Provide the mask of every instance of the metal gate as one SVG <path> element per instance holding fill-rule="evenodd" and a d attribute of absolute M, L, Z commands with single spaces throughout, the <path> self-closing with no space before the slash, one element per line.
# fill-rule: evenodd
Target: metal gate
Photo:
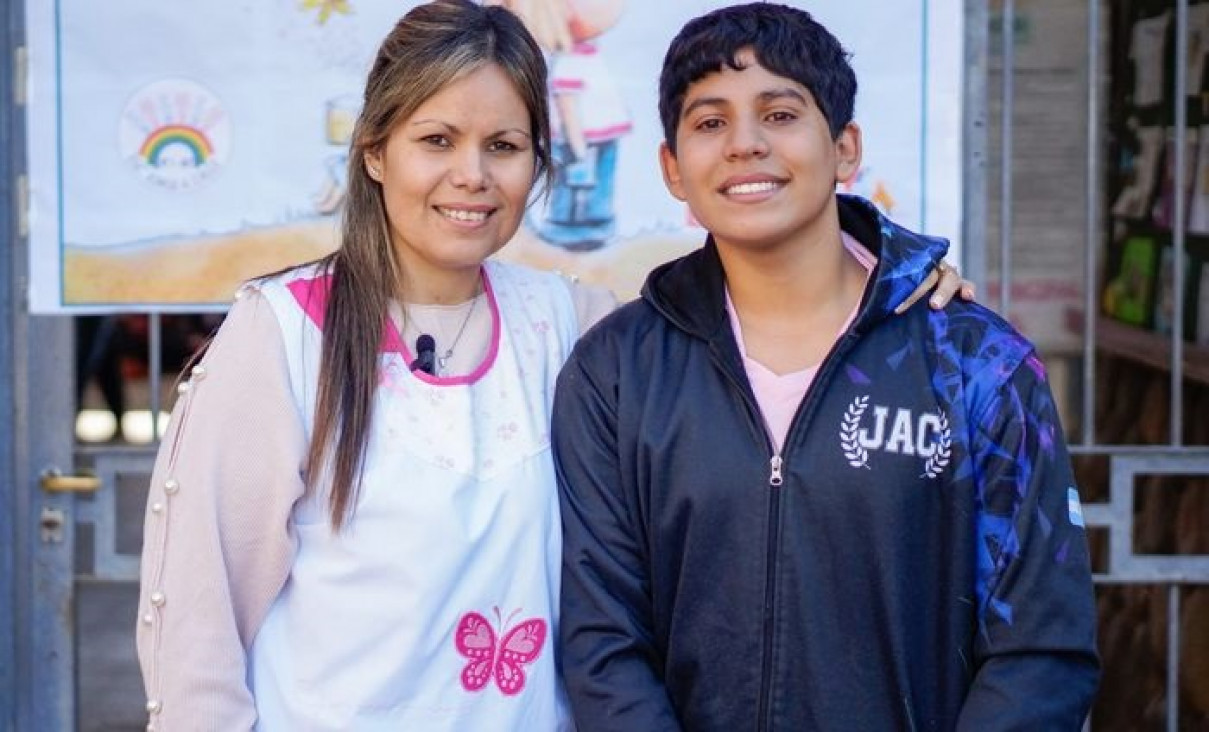
<path fill-rule="evenodd" d="M 1204 28 L 1190 25 L 1190 0 L 1156 0 L 1147 2 L 976 0 L 967 3 L 970 69 L 967 169 L 990 190 L 971 187 L 966 200 L 968 272 L 976 276 L 991 272 L 988 305 L 1016 316 L 1013 297 L 1030 292 L 1017 281 L 1022 249 L 1035 231 L 1024 234 L 1016 227 L 1031 214 L 1020 189 L 1046 185 L 1020 171 L 1035 164 L 1028 151 L 1047 142 L 1032 93 L 1052 107 L 1068 101 L 1084 119 L 1068 128 L 1069 140 L 1081 143 L 1073 171 L 1083 190 L 1067 186 L 1070 201 L 1082 200 L 1082 231 L 1070 232 L 1082 245 L 1081 288 L 1077 351 L 1046 355 L 1050 367 L 1058 366 L 1071 397 L 1067 432 L 1085 500 L 1100 610 L 1100 644 L 1106 678 L 1089 726 L 1093 729 L 1193 729 L 1209 722 L 1203 694 L 1209 678 L 1191 672 L 1181 629 L 1209 627 L 1204 602 L 1209 583 L 1209 550 L 1202 538 L 1209 530 L 1189 509 L 1209 504 L 1209 461 L 1209 346 L 1187 343 L 1189 307 L 1197 301 L 1187 283 L 1188 219 L 1192 183 L 1209 187 L 1190 163 L 1189 97 L 1204 102 L 1205 86 L 1189 87 L 1189 76 L 1203 71 Z M 1107 292 L 1128 248 L 1155 238 L 1172 263 L 1169 273 L 1158 264 L 1152 314 L 1132 324 L 1133 311 L 1113 313 Z M 1137 181 L 1136 169 L 1122 170 L 1135 152 L 1124 140 L 1138 124 L 1154 124 L 1166 142 L 1165 186 L 1176 192 L 1166 199 L 1156 187 L 1131 209 L 1113 196 Z M 1043 18 L 1077 12 L 1082 29 L 1067 26 L 1059 41 L 1082 57 L 1078 93 L 1063 96 L 1054 92 L 1071 90 L 1060 64 L 1040 70 L 1035 61 Z M 1143 70 L 1135 21 L 1157 17 L 1148 33 L 1164 22 L 1159 66 Z M 1147 663 L 1134 653 L 1141 632 L 1145 648 L 1161 645 L 1152 661 L 1162 666 L 1160 696 L 1145 697 Z M 1164 285 L 1175 293 L 1169 311 L 1158 312 Z M 1181 703 L 1181 689 L 1195 690 L 1197 706 Z M 1127 379 L 1146 386 L 1146 395 L 1128 394 Z M 1125 637 L 1119 625 L 1143 622 Z M 1122 697 L 1135 706 L 1122 715 Z M 1197 601 L 1197 607 L 1181 607 L 1185 597 Z M 1161 315 L 1168 334 L 1156 334 Z M 1150 86 L 1157 67 L 1159 89 Z M 1177 101 L 1150 101 L 1157 94 Z M 1122 90 L 1131 72 L 1134 84 Z M 1202 286 L 1199 301 L 1209 300 Z"/>

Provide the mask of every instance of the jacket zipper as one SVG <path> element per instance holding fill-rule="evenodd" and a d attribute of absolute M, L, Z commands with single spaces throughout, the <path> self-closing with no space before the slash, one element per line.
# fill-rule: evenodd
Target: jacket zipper
<path fill-rule="evenodd" d="M 777 450 L 769 426 L 758 406 L 744 396 L 750 407 L 758 417 L 766 438 L 766 445 L 771 455 L 769 463 L 769 486 L 771 490 L 769 514 L 769 537 L 766 559 L 766 587 L 763 619 L 763 648 L 760 695 L 758 705 L 757 729 L 762 731 L 770 729 L 771 707 L 771 689 L 773 684 L 772 653 L 775 634 L 776 584 L 777 548 L 780 542 L 780 523 L 779 519 L 784 460 L 783 449 Z M 792 436 L 797 430 L 808 405 L 812 402 L 815 387 L 824 376 L 824 368 L 834 355 L 846 349 L 848 342 L 853 339 L 851 329 L 839 338 L 822 362 L 814 382 L 807 391 L 792 420 L 785 436 L 785 444 L 789 444 Z"/>
<path fill-rule="evenodd" d="M 765 448 L 769 456 L 769 470 L 768 485 L 771 490 L 769 509 L 769 537 L 766 549 L 766 583 L 762 622 L 763 627 L 761 677 L 760 691 L 758 703 L 757 730 L 768 729 L 768 711 L 771 682 L 772 661 L 771 656 L 774 635 L 772 623 L 775 607 L 776 550 L 779 540 L 780 488 L 783 484 L 783 455 L 775 446 L 770 429 L 752 393 L 743 388 L 743 382 L 725 364 L 712 347 L 711 358 L 719 370 L 730 382 L 748 409 L 748 415 L 752 418 L 753 434 L 764 436 Z"/>
<path fill-rule="evenodd" d="M 781 494 L 780 488 L 783 484 L 782 466 L 783 459 L 779 451 L 775 451 L 770 460 L 769 486 L 771 490 L 769 513 L 769 535 L 766 560 L 766 587 L 762 620 L 763 630 L 763 645 L 760 696 L 758 706 L 758 729 L 764 730 L 768 729 L 771 688 L 773 639 L 775 634 L 774 622 L 775 618 L 776 554 L 779 543 L 779 517 Z"/>
<path fill-rule="evenodd" d="M 772 677 L 772 647 L 775 634 L 774 621 L 776 602 L 776 554 L 779 543 L 781 488 L 784 482 L 783 473 L 784 460 L 783 451 L 776 448 L 767 422 L 753 395 L 743 388 L 743 382 L 727 368 L 712 347 L 711 358 L 722 373 L 730 380 L 747 407 L 756 424 L 756 431 L 764 434 L 766 451 L 770 454 L 768 486 L 771 490 L 769 510 L 769 534 L 766 557 L 766 589 L 762 621 L 763 629 L 763 645 L 760 692 L 758 704 L 757 730 L 769 730 Z M 795 413 L 785 437 L 785 445 L 800 426 L 806 406 L 813 401 L 812 397 L 820 380 L 831 372 L 826 367 L 836 354 L 847 349 L 848 343 L 856 338 L 851 329 L 840 337 L 821 363 L 819 371 Z"/>
<path fill-rule="evenodd" d="M 783 462 L 780 454 L 774 454 L 770 461 L 770 472 L 769 485 L 774 488 L 779 487 L 783 484 L 782 468 Z"/>

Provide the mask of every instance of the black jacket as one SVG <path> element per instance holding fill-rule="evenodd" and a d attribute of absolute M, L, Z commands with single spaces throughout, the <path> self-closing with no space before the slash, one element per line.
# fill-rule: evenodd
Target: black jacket
<path fill-rule="evenodd" d="M 1078 730 L 1098 681 L 1092 589 L 1082 519 L 1063 437 L 1041 365 L 1028 342 L 988 309 L 958 302 L 937 313 L 921 303 L 897 318 L 890 313 L 944 252 L 945 242 L 912 234 L 888 222 L 863 200 L 840 197 L 841 225 L 880 257 L 855 323 L 826 358 L 794 419 L 780 456 L 771 448 L 725 312 L 723 272 L 713 243 L 652 273 L 639 300 L 620 309 L 582 338 L 558 381 L 553 431 L 565 529 L 561 635 L 563 668 L 579 730 L 659 730 Z"/>

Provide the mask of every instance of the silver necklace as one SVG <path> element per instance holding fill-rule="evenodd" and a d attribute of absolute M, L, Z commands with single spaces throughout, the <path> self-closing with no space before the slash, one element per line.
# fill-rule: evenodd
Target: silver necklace
<path fill-rule="evenodd" d="M 468 309 L 453 340 L 445 350 L 436 357 L 438 375 L 445 375 L 448 363 L 460 341 L 467 327 L 479 298 L 477 294 L 471 301 Z M 408 313 L 412 320 L 417 321 L 410 308 L 408 308 Z"/>

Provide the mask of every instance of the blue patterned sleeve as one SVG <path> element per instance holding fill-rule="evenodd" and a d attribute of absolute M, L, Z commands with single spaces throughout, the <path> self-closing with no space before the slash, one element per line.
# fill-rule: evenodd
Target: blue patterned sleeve
<path fill-rule="evenodd" d="M 972 447 L 976 481 L 978 549 L 977 587 L 979 630 L 975 645 L 975 677 L 961 713 L 959 730 L 1079 730 L 1088 712 L 1099 678 L 1099 663 L 1095 647 L 1095 612 L 1085 530 L 1068 452 L 1043 367 L 1035 355 L 1029 355 L 1002 385 L 973 410 Z"/>

